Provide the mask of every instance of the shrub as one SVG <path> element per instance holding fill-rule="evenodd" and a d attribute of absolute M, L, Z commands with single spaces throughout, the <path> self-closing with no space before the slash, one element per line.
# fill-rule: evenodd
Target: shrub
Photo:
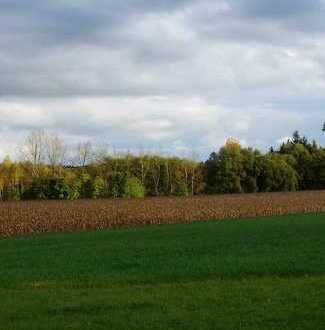
<path fill-rule="evenodd" d="M 124 190 L 124 197 L 133 198 L 143 198 L 145 194 L 145 190 L 139 179 L 138 179 L 135 177 L 131 177 L 126 180 Z"/>
<path fill-rule="evenodd" d="M 48 187 L 48 196 L 46 196 L 50 199 L 68 199 L 70 194 L 70 188 L 65 182 L 63 178 L 52 178 L 49 180 Z"/>
<path fill-rule="evenodd" d="M 76 200 L 80 198 L 81 193 L 82 183 L 80 179 L 76 179 L 78 180 L 74 180 L 74 182 L 68 186 L 70 187 L 68 198 L 70 200 Z"/>
<path fill-rule="evenodd" d="M 105 182 L 101 177 L 97 176 L 94 181 L 92 187 L 92 198 L 96 199 L 98 198 L 105 197 Z"/>
<path fill-rule="evenodd" d="M 180 196 L 180 197 L 184 196 L 188 196 L 188 188 L 186 183 L 182 181 L 181 181 L 176 188 L 176 196 Z"/>

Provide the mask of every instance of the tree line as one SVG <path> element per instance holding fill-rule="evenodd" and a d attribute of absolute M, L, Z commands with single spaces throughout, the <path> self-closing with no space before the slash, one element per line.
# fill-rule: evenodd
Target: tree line
<path fill-rule="evenodd" d="M 120 155 L 101 152 L 95 152 L 90 142 L 80 143 L 75 149 L 73 155 L 59 136 L 40 130 L 30 133 L 21 149 L 21 160 L 13 161 L 7 156 L 0 165 L 0 200 L 64 199 L 71 200 L 86 198 L 128 198 L 150 196 L 186 196 L 204 194 L 268 192 L 325 189 L 325 149 L 296 132 L 278 148 L 271 147 L 266 154 L 256 149 L 242 147 L 238 141 L 230 139 L 216 152 L 212 152 L 208 160 L 201 162 L 190 159 L 149 154 L 135 156 L 129 153 Z M 70 161 L 66 161 L 69 153 Z"/>

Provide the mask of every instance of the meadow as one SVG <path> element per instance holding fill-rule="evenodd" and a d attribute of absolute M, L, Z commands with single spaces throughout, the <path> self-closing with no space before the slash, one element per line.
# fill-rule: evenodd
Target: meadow
<path fill-rule="evenodd" d="M 12 330 L 31 329 L 236 329 L 258 330 L 265 329 L 297 330 L 302 329 L 325 329 L 325 214 L 305 214 L 238 220 L 200 221 L 187 224 L 141 226 L 112 230 L 88 231 L 34 235 L 0 239 L 0 329 Z"/>

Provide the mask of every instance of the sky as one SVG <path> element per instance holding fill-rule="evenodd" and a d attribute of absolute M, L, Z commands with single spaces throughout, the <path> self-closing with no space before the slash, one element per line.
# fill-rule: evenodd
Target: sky
<path fill-rule="evenodd" d="M 203 158 L 218 148 L 230 137 L 238 139 L 244 146 L 256 147 L 265 150 L 285 139 L 296 129 L 325 145 L 321 130 L 325 115 L 325 0 L 125 0 L 121 1 L 111 0 L 0 0 L 0 158 L 14 153 L 30 131 L 40 128 L 56 132 L 70 144 L 89 140 L 117 150 L 146 151 Z"/>

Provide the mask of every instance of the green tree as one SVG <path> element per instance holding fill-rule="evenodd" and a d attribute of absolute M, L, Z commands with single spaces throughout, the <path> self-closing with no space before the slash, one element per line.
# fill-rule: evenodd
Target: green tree
<path fill-rule="evenodd" d="M 239 143 L 230 139 L 223 148 L 220 149 L 219 153 L 211 153 L 209 160 L 205 164 L 205 171 L 206 193 L 238 193 L 242 192 L 241 179 L 241 173 L 243 169 L 241 147 Z"/>
<path fill-rule="evenodd" d="M 296 171 L 286 162 L 285 158 L 280 155 L 267 155 L 260 159 L 260 171 L 259 176 L 257 180 L 260 191 L 270 192 L 279 191 L 296 191 L 298 187 L 298 176 Z"/>
<path fill-rule="evenodd" d="M 118 171 L 114 173 L 113 173 L 110 179 L 110 186 L 109 195 L 114 198 L 123 197 L 124 193 L 125 185 L 127 178 L 127 176 L 125 172 Z"/>
<path fill-rule="evenodd" d="M 102 177 L 97 176 L 96 177 L 93 182 L 92 187 L 92 198 L 96 199 L 105 197 L 106 187 L 105 182 Z"/>
<path fill-rule="evenodd" d="M 131 177 L 127 179 L 126 180 L 124 190 L 124 197 L 131 198 L 143 198 L 145 195 L 145 190 L 139 179 L 135 177 Z"/>

